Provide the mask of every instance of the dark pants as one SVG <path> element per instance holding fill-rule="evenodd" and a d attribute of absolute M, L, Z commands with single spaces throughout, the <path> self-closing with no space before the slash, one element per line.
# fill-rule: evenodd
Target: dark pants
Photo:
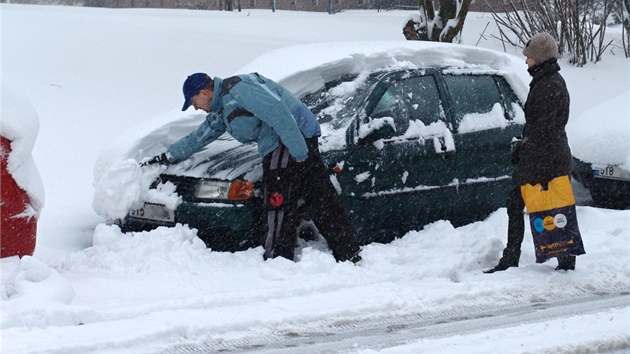
<path fill-rule="evenodd" d="M 265 259 L 281 256 L 293 260 L 297 236 L 296 232 L 298 220 L 298 203 L 303 200 L 309 211 L 312 219 L 321 234 L 326 240 L 337 261 L 344 261 L 350 259 L 359 252 L 359 246 L 351 226 L 349 218 L 337 192 L 332 183 L 323 160 L 319 152 L 318 138 L 306 139 L 309 155 L 305 161 L 298 163 L 291 157 L 287 148 L 283 144 L 263 159 L 263 191 L 267 214 L 268 232 L 264 245 L 265 251 L 264 255 Z"/>
<path fill-rule="evenodd" d="M 523 213 L 525 206 L 521 193 L 520 186 L 513 186 L 508 195 L 506 207 L 507 207 L 508 223 L 508 237 L 506 249 L 520 254 L 521 245 L 524 239 L 525 221 Z"/>

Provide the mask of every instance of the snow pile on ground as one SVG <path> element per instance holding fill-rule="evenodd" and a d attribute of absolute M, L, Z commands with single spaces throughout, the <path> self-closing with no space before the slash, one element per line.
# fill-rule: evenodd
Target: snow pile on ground
<path fill-rule="evenodd" d="M 2 322 L 7 352 L 29 352 L 19 343 L 41 343 L 52 335 L 51 326 L 62 326 L 64 335 L 44 347 L 68 353 L 97 348 L 111 341 L 131 344 L 143 341 L 143 336 L 159 332 L 162 339 L 174 343 L 182 336 L 188 340 L 225 339 L 268 332 L 273 333 L 296 327 L 317 328 L 341 321 L 380 319 L 419 313 L 463 312 L 487 306 L 496 306 L 577 297 L 604 291 L 612 292 L 627 289 L 630 272 L 630 237 L 627 223 L 628 211 L 606 212 L 586 207 L 577 209 L 587 254 L 577 258 L 578 270 L 574 272 L 554 272 L 555 260 L 536 265 L 531 237 L 525 239 L 520 267 L 492 275 L 482 274 L 482 270 L 495 264 L 503 245 L 506 222 L 505 209 L 498 210 L 485 221 L 454 229 L 447 221 L 436 222 L 389 244 L 371 244 L 363 247 L 363 263 L 357 267 L 348 262 L 337 264 L 323 241 L 302 242 L 297 253 L 298 263 L 281 258 L 263 262 L 261 247 L 232 254 L 208 250 L 196 235 L 196 231 L 180 225 L 172 229 L 159 228 L 150 232 L 123 234 L 117 226 L 99 225 L 94 231 L 94 246 L 68 256 L 61 262 L 47 266 L 29 257 L 2 260 L 4 286 L 3 301 L 18 305 L 4 308 Z M 86 338 L 71 338 L 91 327 Z M 610 317 L 618 324 L 620 313 Z"/>

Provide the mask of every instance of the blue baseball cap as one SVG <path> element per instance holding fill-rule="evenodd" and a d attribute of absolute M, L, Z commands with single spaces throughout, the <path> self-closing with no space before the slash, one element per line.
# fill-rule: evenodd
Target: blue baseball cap
<path fill-rule="evenodd" d="M 182 111 L 186 111 L 190 107 L 192 103 L 192 97 L 196 95 L 209 84 L 212 80 L 207 74 L 203 73 L 196 73 L 187 77 L 183 85 L 183 92 L 185 100 Z"/>

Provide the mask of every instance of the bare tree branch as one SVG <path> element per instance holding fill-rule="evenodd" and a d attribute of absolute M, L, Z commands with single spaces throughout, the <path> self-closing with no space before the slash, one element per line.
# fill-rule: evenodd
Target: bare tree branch
<path fill-rule="evenodd" d="M 626 57 L 630 57 L 630 0 L 529 0 L 511 0 L 502 3 L 498 9 L 494 9 L 488 4 L 499 31 L 499 37 L 493 37 L 502 41 L 505 49 L 505 43 L 515 46 L 522 46 L 535 34 L 541 32 L 547 32 L 554 36 L 558 42 L 560 55 L 568 53 L 570 62 L 578 66 L 583 66 L 588 61 L 597 62 L 601 60 L 604 52 L 612 45 L 612 41 L 606 42 L 605 36 L 607 25 L 607 19 L 619 8 L 623 7 L 623 21 L 624 27 L 623 44 Z"/>

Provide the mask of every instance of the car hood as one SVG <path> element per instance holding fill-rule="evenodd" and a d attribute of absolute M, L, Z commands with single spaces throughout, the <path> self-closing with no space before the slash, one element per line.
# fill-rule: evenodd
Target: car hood
<path fill-rule="evenodd" d="M 244 179 L 254 182 L 259 181 L 262 177 L 262 160 L 255 144 L 242 144 L 228 136 L 224 136 L 212 143 L 211 147 L 197 153 L 190 158 L 178 164 L 169 166 L 164 173 L 182 176 L 186 176 L 227 180 Z"/>

